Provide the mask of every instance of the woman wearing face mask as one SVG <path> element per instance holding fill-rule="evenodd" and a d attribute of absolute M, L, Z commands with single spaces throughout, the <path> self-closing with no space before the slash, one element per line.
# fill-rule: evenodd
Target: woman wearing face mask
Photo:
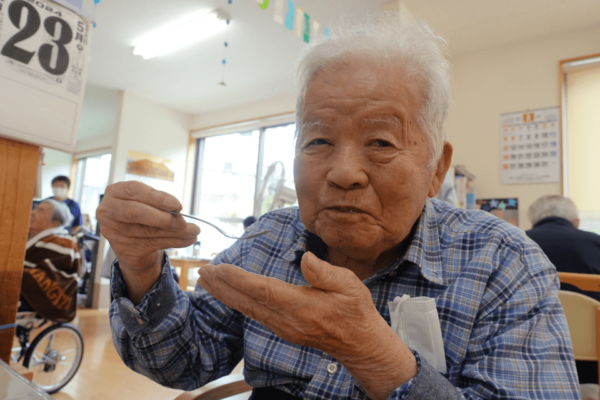
<path fill-rule="evenodd" d="M 69 208 L 74 218 L 72 224 L 68 228 L 71 233 L 75 233 L 79 230 L 83 223 L 80 207 L 78 203 L 73 200 L 68 198 L 67 195 L 70 184 L 71 183 L 69 178 L 65 176 L 56 176 L 52 181 L 52 188 L 54 196 L 50 198 L 59 201 L 64 202 Z"/>

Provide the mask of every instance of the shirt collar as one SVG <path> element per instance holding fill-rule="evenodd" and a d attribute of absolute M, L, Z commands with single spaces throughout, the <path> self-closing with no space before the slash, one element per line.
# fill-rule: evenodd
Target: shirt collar
<path fill-rule="evenodd" d="M 443 271 L 437 215 L 431 200 L 427 199 L 420 217 L 416 223 L 416 227 L 412 241 L 406 253 L 403 261 L 411 262 L 415 264 L 420 268 L 422 276 L 432 282 L 443 285 L 447 285 L 448 283 Z"/>
<path fill-rule="evenodd" d="M 447 278 L 443 272 L 437 220 L 437 214 L 430 199 L 427 199 L 421 215 L 417 221 L 413 230 L 411 243 L 401 259 L 394 261 L 391 265 L 396 265 L 391 269 L 397 269 L 405 262 L 412 262 L 420 268 L 422 276 L 429 281 L 442 285 L 447 285 Z M 282 258 L 299 266 L 303 255 L 307 250 L 313 252 L 319 259 L 326 260 L 327 254 L 327 247 L 321 238 L 310 232 L 304 228 L 288 250 L 283 254 Z M 390 265 L 380 272 L 390 272 Z"/>
<path fill-rule="evenodd" d="M 288 250 L 283 254 L 283 258 L 288 261 L 300 266 L 301 260 L 305 252 L 309 251 L 322 260 L 327 260 L 327 247 L 321 238 L 304 228 Z"/>
<path fill-rule="evenodd" d="M 576 229 L 575 225 L 570 221 L 564 218 L 558 217 L 548 217 L 538 221 L 532 228 L 536 228 L 545 225 L 556 225 Z"/>

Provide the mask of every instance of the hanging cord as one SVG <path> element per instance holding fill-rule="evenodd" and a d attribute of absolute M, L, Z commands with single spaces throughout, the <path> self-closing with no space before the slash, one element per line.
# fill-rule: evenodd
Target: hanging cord
<path fill-rule="evenodd" d="M 223 52 L 222 65 L 222 78 L 220 83 L 219 81 L 219 85 L 226 86 L 225 79 L 226 56 L 226 52 L 228 47 L 228 36 L 230 24 L 231 14 L 231 8 L 232 0 L 228 0 L 227 23 Z"/>

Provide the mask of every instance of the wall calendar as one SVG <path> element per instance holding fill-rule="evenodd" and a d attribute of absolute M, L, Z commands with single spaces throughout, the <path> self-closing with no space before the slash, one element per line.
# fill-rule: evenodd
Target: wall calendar
<path fill-rule="evenodd" d="M 559 132 L 559 107 L 548 108 L 500 115 L 500 184 L 507 184 L 548 183 L 560 182 L 561 166 L 561 148 Z"/>

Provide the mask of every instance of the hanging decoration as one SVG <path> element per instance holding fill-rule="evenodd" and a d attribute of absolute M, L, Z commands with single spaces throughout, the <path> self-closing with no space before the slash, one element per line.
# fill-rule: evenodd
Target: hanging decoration
<path fill-rule="evenodd" d="M 257 0 L 260 8 L 266 11 L 271 3 L 275 5 L 272 8 L 274 11 L 273 17 L 275 22 L 285 26 L 289 30 L 294 32 L 296 36 L 306 43 L 313 41 L 318 37 L 321 27 L 318 21 L 312 18 L 300 7 L 296 6 L 293 0 Z M 330 39 L 331 35 L 329 29 L 324 27 L 323 31 L 325 38 Z"/>
<path fill-rule="evenodd" d="M 227 26 L 225 32 L 225 38 L 223 50 L 222 65 L 222 79 L 218 84 L 222 86 L 226 86 L 225 79 L 225 69 L 227 61 L 226 60 L 226 56 L 228 45 L 228 40 L 230 24 L 231 14 L 231 8 L 232 0 L 228 0 L 228 10 L 227 14 L 228 16 L 227 22 Z M 264 0 L 268 6 L 269 0 Z"/>

